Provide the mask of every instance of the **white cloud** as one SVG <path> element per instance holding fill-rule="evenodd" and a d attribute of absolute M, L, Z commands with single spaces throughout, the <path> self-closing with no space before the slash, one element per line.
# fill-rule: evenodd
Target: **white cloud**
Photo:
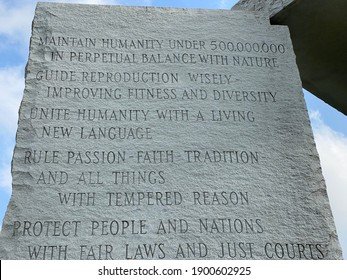
<path fill-rule="evenodd" d="M 153 0 L 129 0 L 131 1 L 123 0 L 118 0 L 118 4 L 121 5 L 139 6 L 152 6 L 153 4 Z"/>
<path fill-rule="evenodd" d="M 11 161 L 13 149 L 14 139 L 17 127 L 18 113 L 20 102 L 21 101 L 24 87 L 24 81 L 23 72 L 24 66 L 19 67 L 0 68 L 0 112 L 1 110 L 0 119 L 0 129 L 2 136 L 0 143 L 1 152 L 0 159 L 0 188 L 9 194 L 11 193 L 12 178 L 11 175 Z"/>
<path fill-rule="evenodd" d="M 10 164 L 6 164 L 8 165 L 4 165 L 1 169 L 0 167 L 0 188 L 2 189 L 9 194 L 11 193 L 12 178 L 11 173 L 11 166 Z"/>
<path fill-rule="evenodd" d="M 26 53 L 30 36 L 31 30 L 31 23 L 34 16 L 34 12 L 37 1 L 27 1 L 24 5 L 22 4 L 12 5 L 5 5 L 5 3 L 0 2 L 0 35 L 5 36 L 0 43 L 0 48 L 5 48 L 10 46 L 8 45 L 13 45 L 20 48 L 23 53 Z M 117 1 L 113 0 L 48 0 L 45 2 L 60 2 L 69 3 L 92 4 L 117 4 Z"/>
<path fill-rule="evenodd" d="M 18 47 L 23 51 L 27 48 L 30 36 L 31 22 L 33 18 L 34 10 L 34 5 L 30 3 L 16 7 L 10 7 L 0 2 L 0 33 L 3 37 L 0 43 L 0 47 L 4 48 L 15 45 L 18 49 Z"/>
<path fill-rule="evenodd" d="M 16 130 L 18 117 L 18 111 L 24 88 L 24 76 L 23 74 L 24 70 L 24 66 L 18 66 L 20 67 L 0 68 L 0 104 L 1 108 L 0 121 L 0 126 L 2 129 L 6 129 L 9 134 L 14 135 Z"/>
<path fill-rule="evenodd" d="M 220 0 L 218 5 L 220 9 L 221 8 L 225 8 L 227 1 L 228 0 Z"/>
<path fill-rule="evenodd" d="M 9 7 L 4 4 L 5 3 L 0 3 L 0 33 L 6 35 L 13 36 L 17 34 L 25 34 L 30 28 L 30 23 L 33 17 L 34 5 L 31 3 L 19 6 L 19 7 L 15 6 Z"/>
<path fill-rule="evenodd" d="M 325 178 L 330 201 L 341 243 L 344 248 L 345 254 L 345 258 L 347 258 L 347 205 L 346 201 L 347 195 L 347 136 L 341 133 L 335 131 L 325 124 L 318 110 L 310 112 L 310 117 L 312 124 L 314 136 L 321 162 L 323 174 Z"/>
<path fill-rule="evenodd" d="M 233 0 L 220 0 L 218 4 L 218 7 L 221 9 L 231 9 L 232 6 L 237 2 L 239 1 Z"/>
<path fill-rule="evenodd" d="M 142 3 L 143 1 L 143 5 L 147 6 L 151 6 L 153 3 L 153 1 L 151 0 L 143 0 Z"/>

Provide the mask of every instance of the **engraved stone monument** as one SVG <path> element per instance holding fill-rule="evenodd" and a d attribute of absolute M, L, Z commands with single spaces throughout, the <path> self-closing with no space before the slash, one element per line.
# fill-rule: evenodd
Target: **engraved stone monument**
<path fill-rule="evenodd" d="M 202 10 L 39 3 L 34 17 L 24 96 L 19 115 L 19 124 L 12 168 L 13 192 L 0 237 L 0 259 L 80 259 L 84 260 L 131 259 L 341 259 L 341 253 L 308 117 L 288 29 L 282 26 L 271 26 L 268 19 L 260 13 L 222 10 Z"/>

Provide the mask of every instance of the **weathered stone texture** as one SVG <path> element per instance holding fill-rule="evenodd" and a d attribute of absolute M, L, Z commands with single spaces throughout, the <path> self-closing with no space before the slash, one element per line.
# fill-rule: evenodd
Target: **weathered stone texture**
<path fill-rule="evenodd" d="M 16 146 L 13 159 L 13 193 L 4 222 L 0 242 L 1 259 L 340 259 L 341 254 L 317 153 L 313 139 L 290 38 L 287 27 L 271 26 L 264 14 L 228 11 L 76 5 L 40 3 L 37 7 L 33 25 L 24 97 L 20 110 Z"/>
<path fill-rule="evenodd" d="M 268 14 L 270 18 L 290 4 L 297 0 L 241 0 L 233 6 L 232 10 L 238 10 L 259 11 Z"/>

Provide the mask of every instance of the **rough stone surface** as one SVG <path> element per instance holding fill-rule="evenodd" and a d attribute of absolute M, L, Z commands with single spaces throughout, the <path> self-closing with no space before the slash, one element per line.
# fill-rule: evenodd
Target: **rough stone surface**
<path fill-rule="evenodd" d="M 239 2 L 234 5 L 232 9 L 235 10 L 239 10 L 258 11 L 267 14 L 270 18 L 275 15 L 286 7 L 290 4 L 298 0 L 240 0 Z"/>
<path fill-rule="evenodd" d="M 341 253 L 301 88 L 301 84 L 287 27 L 269 25 L 263 14 L 226 11 L 75 5 L 39 3 L 34 19 L 24 97 L 20 108 L 19 125 L 13 161 L 13 192 L 1 233 L 0 246 L 0 259 L 341 259 Z"/>
<path fill-rule="evenodd" d="M 347 57 L 345 53 L 347 46 L 346 32 L 347 26 L 346 16 L 345 12 L 347 8 L 347 1 L 343 0 L 289 0 L 285 1 L 273 0 L 241 0 L 233 8 L 234 10 L 255 11 L 261 12 L 269 17 L 273 25 L 287 25 L 289 28 L 303 87 L 347 116 L 347 102 L 346 93 L 347 89 L 346 74 L 346 69 Z"/>

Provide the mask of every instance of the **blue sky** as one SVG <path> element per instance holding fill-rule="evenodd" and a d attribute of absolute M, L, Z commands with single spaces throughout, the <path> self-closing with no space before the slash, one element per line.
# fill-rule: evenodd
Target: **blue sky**
<path fill-rule="evenodd" d="M 11 181 L 10 166 L 15 139 L 18 110 L 24 87 L 24 68 L 27 60 L 31 23 L 33 16 L 36 1 L 30 0 L 0 0 L 0 226 L 11 194 Z M 308 92 L 304 91 L 318 151 L 320 155 L 323 173 L 326 181 L 329 196 L 341 244 L 343 248 L 345 260 L 347 257 L 347 205 L 346 201 L 347 195 L 347 117 Z M 211 0 L 205 1 L 189 0 L 82 0 L 48 1 L 52 2 L 63 2 L 93 4 L 114 4 L 138 6 L 138 5 L 189 8 L 229 9 L 238 1 L 234 0 Z"/>

